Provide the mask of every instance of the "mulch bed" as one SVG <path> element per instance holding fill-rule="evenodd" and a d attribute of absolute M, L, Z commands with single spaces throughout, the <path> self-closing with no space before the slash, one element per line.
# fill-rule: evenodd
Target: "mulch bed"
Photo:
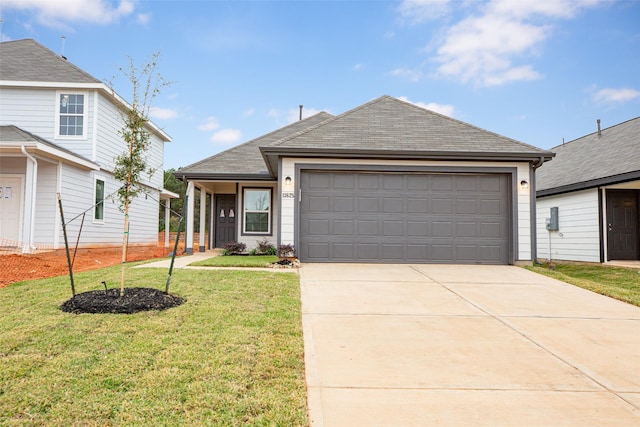
<path fill-rule="evenodd" d="M 133 314 L 141 311 L 158 310 L 163 310 L 181 305 L 186 300 L 177 296 L 165 293 L 157 289 L 135 287 L 137 288 L 125 288 L 123 297 L 120 297 L 120 289 L 96 290 L 81 293 L 76 295 L 62 304 L 60 308 L 64 312 L 77 314 L 84 313 L 116 313 Z"/>

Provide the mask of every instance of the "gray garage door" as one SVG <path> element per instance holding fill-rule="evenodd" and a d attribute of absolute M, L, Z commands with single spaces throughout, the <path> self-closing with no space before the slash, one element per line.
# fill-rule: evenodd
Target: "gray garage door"
<path fill-rule="evenodd" d="M 301 192 L 299 242 L 299 255 L 302 261 L 311 262 L 460 263 L 508 264 L 511 237 L 510 202 L 510 176 L 503 174 L 390 173 L 303 171 L 300 180 Z"/>

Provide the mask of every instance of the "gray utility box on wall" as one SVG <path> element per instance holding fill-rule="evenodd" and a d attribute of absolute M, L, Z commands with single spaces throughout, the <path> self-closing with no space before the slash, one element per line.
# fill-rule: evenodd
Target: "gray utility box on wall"
<path fill-rule="evenodd" d="M 558 207 L 551 207 L 550 210 L 550 216 L 549 220 L 547 224 L 547 229 L 550 231 L 555 231 L 559 230 L 559 211 Z"/>

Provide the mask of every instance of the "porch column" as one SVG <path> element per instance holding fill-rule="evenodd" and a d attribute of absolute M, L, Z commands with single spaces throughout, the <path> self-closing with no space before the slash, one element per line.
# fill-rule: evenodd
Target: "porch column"
<path fill-rule="evenodd" d="M 165 219 L 164 223 L 165 223 L 164 246 L 166 248 L 168 248 L 170 244 L 170 218 L 171 204 L 171 200 L 170 198 L 165 200 Z"/>
<path fill-rule="evenodd" d="M 205 229 L 206 223 L 205 225 L 206 217 L 206 200 L 207 192 L 202 186 L 200 189 L 200 207 L 199 211 L 200 215 L 199 234 L 199 252 L 205 252 L 206 248 L 205 247 L 205 233 L 206 227 Z"/>
<path fill-rule="evenodd" d="M 185 242 L 185 250 L 186 254 L 193 254 L 194 212 L 194 207 L 195 187 L 193 181 L 188 181 L 186 193 L 188 202 L 186 208 L 186 214 Z"/>

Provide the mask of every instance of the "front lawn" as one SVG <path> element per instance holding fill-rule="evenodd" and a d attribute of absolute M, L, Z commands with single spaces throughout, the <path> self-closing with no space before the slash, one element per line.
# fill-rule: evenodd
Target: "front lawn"
<path fill-rule="evenodd" d="M 307 425 L 299 288 L 297 275 L 266 272 L 178 270 L 173 275 L 170 292 L 187 299 L 183 305 L 164 311 L 143 312 L 131 315 L 115 314 L 70 314 L 60 311 L 59 305 L 71 296 L 68 276 L 14 284 L 0 290 L 0 425 L 148 425 Z M 100 289 L 105 279 L 111 288 L 119 286 L 120 266 L 76 274 L 77 292 Z M 166 269 L 128 269 L 128 287 L 149 286 L 163 289 L 167 274 Z"/>
<path fill-rule="evenodd" d="M 267 267 L 280 259 L 276 256 L 266 255 L 259 255 L 255 256 L 249 255 L 231 255 L 229 256 L 218 256 L 195 262 L 189 265 L 196 266 L 219 267 Z"/>
<path fill-rule="evenodd" d="M 557 264 L 554 271 L 550 270 L 545 266 L 539 266 L 527 267 L 529 270 L 555 278 L 592 291 L 597 293 L 621 300 L 635 305 L 640 307 L 640 270 L 637 269 L 587 264 Z"/>

